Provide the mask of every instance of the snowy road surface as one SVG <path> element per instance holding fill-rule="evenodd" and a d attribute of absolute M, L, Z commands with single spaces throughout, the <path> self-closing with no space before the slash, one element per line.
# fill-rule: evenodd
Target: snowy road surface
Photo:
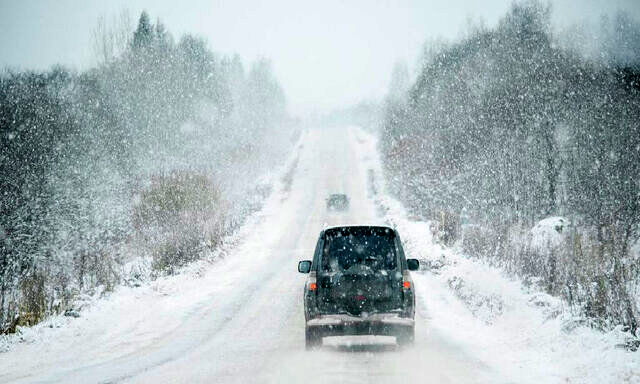
<path fill-rule="evenodd" d="M 429 296 L 420 285 L 423 280 L 417 275 L 418 302 L 415 346 L 398 351 L 392 338 L 361 337 L 325 339 L 325 346 L 319 351 L 305 352 L 302 292 L 305 276 L 296 272 L 297 260 L 310 258 L 318 233 L 325 224 L 356 223 L 380 223 L 373 201 L 369 197 L 368 175 L 364 160 L 369 155 L 353 150 L 359 139 L 354 128 L 306 131 L 290 188 L 285 186 L 267 201 L 264 208 L 249 222 L 243 239 L 225 256 L 201 270 L 159 280 L 148 286 L 121 289 L 83 312 L 81 317 L 58 329 L 47 330 L 37 342 L 16 345 L 10 352 L 0 354 L 0 382 L 132 382 L 139 383 L 174 382 L 265 382 L 424 383 L 497 382 L 501 380 L 478 360 L 466 354 L 460 346 L 430 327 Z M 346 192 L 351 198 L 351 209 L 345 214 L 326 213 L 325 198 L 333 192 Z"/>

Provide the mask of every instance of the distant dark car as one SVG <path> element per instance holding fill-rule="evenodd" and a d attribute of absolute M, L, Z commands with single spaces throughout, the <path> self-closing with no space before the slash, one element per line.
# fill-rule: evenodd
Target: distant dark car
<path fill-rule="evenodd" d="M 327 210 L 332 211 L 347 211 L 349 208 L 349 197 L 345 194 L 331 194 L 326 200 Z"/>
<path fill-rule="evenodd" d="M 406 259 L 398 233 L 395 229 L 383 226 L 345 226 L 325 229 L 320 233 L 313 259 L 298 262 L 298 272 L 309 274 L 304 291 L 304 308 L 306 324 L 305 332 L 307 349 L 320 346 L 324 336 L 351 335 L 382 335 L 395 336 L 398 345 L 412 344 L 414 336 L 415 293 L 409 270 L 418 270 L 419 264 L 417 259 Z"/>

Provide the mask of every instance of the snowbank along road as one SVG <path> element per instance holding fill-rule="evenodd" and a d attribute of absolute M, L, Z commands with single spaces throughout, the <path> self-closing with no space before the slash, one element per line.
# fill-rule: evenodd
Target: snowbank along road
<path fill-rule="evenodd" d="M 317 236 L 324 225 L 382 223 L 372 199 L 366 159 L 376 154 L 357 150 L 360 130 L 353 128 L 308 130 L 303 136 L 290 186 L 286 180 L 267 201 L 263 209 L 251 218 L 242 230 L 242 240 L 226 254 L 205 267 L 189 269 L 177 276 L 160 279 L 148 286 L 120 289 L 109 297 L 96 303 L 64 327 L 51 329 L 45 328 L 37 342 L 19 344 L 0 356 L 0 382 L 125 382 L 146 383 L 169 382 L 270 382 L 417 383 L 504 382 L 497 373 L 464 352 L 460 345 L 430 327 L 429 294 L 421 285 L 420 271 L 413 274 L 418 294 L 416 317 L 416 340 L 414 346 L 399 350 L 392 338 L 366 336 L 358 337 L 326 338 L 321 350 L 306 352 L 304 346 L 304 322 L 302 296 L 305 276 L 295 271 L 298 260 L 311 258 Z M 325 198 L 336 191 L 349 194 L 351 205 L 347 212 L 336 213 L 326 212 Z"/>

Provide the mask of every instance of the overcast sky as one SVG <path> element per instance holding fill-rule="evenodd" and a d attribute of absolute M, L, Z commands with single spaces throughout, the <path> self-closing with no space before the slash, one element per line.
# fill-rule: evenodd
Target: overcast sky
<path fill-rule="evenodd" d="M 90 36 L 99 15 L 112 16 L 127 8 L 134 22 L 144 8 L 154 20 L 159 17 L 175 37 L 187 32 L 205 36 L 213 50 L 223 54 L 239 53 L 247 63 L 260 56 L 269 57 L 285 89 L 291 113 L 301 114 L 349 105 L 364 99 L 378 99 L 384 95 L 393 65 L 399 59 L 406 60 L 412 69 L 425 39 L 441 37 L 448 39 L 457 38 L 469 18 L 482 19 L 488 25 L 494 25 L 509 7 L 511 0 L 423 0 L 342 0 L 305 1 L 301 0 L 196 0 L 186 1 L 164 0 L 14 0 L 0 0 L 0 65 L 23 69 L 27 68 L 44 69 L 57 62 L 80 70 L 93 64 Z M 611 13 L 617 9 L 622 9 L 640 19 L 640 0 L 554 0 L 554 21 L 568 23 L 585 17 L 595 19 L 604 12 Z"/>

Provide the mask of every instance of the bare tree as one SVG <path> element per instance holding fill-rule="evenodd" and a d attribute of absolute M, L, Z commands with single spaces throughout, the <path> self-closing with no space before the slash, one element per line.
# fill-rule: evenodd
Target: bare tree
<path fill-rule="evenodd" d="M 123 53 L 129 47 L 131 39 L 132 25 L 132 20 L 128 10 L 124 9 L 118 14 L 108 19 L 105 15 L 99 16 L 95 27 L 92 31 L 91 38 L 92 49 L 98 64 L 108 64 Z"/>

